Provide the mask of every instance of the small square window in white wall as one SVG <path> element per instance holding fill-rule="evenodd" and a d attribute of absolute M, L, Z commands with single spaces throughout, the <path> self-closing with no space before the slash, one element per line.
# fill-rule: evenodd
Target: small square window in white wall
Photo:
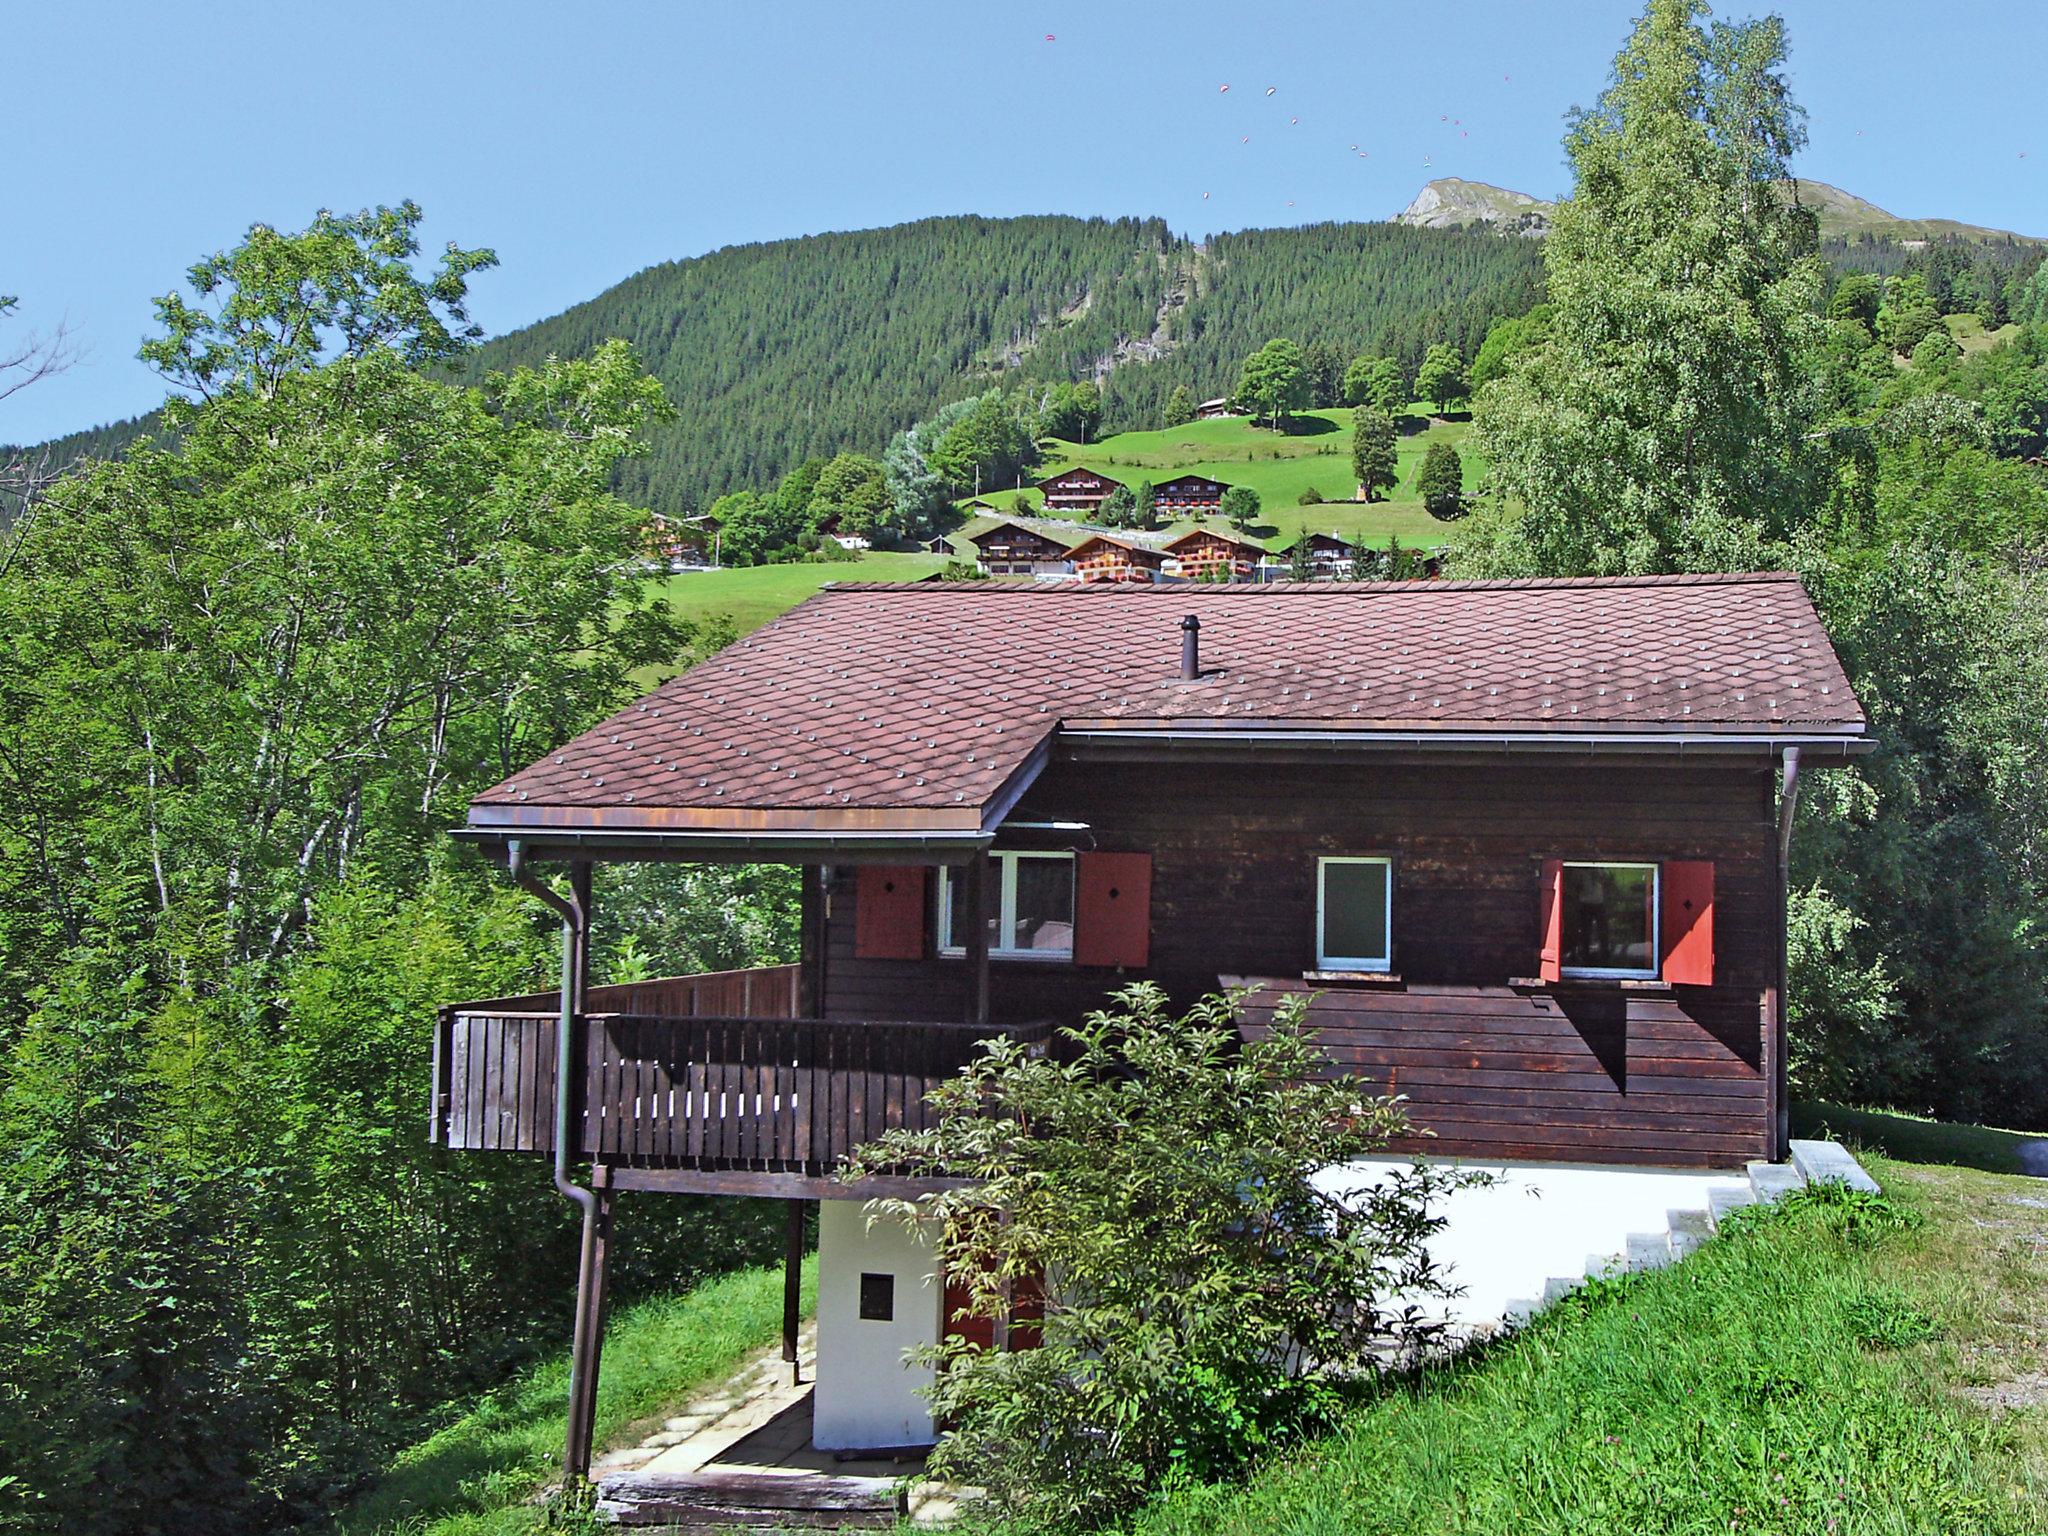
<path fill-rule="evenodd" d="M 1566 861 L 1562 869 L 1560 938 L 1562 970 L 1566 976 L 1652 978 L 1658 975 L 1658 868 L 1648 863 L 1578 863 Z"/>
<path fill-rule="evenodd" d="M 1074 855 L 1066 852 L 1001 851 L 990 854 L 985 866 L 990 953 L 997 957 L 1060 960 L 1072 958 L 1075 904 Z M 961 869 L 949 867 L 941 891 L 940 931 L 943 937 L 942 952 L 951 955 L 964 954 L 964 904 L 960 898 Z"/>
<path fill-rule="evenodd" d="M 1318 968 L 1326 970 L 1381 971 L 1391 968 L 1391 862 L 1384 858 L 1330 857 L 1318 861 Z"/>

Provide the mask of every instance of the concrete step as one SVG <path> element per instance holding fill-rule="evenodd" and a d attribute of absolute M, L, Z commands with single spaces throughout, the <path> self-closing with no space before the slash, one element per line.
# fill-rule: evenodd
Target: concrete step
<path fill-rule="evenodd" d="M 1628 1266 L 1631 1271 L 1646 1271 L 1665 1267 L 1674 1261 L 1670 1231 L 1630 1234 L 1627 1239 Z"/>
<path fill-rule="evenodd" d="M 1846 1149 L 1833 1141 L 1793 1140 L 1789 1144 L 1791 1162 L 1809 1183 L 1840 1182 L 1853 1189 L 1873 1194 L 1881 1192 L 1878 1184 Z"/>
<path fill-rule="evenodd" d="M 1752 1189 L 1760 1202 L 1769 1204 L 1804 1187 L 1805 1177 L 1795 1166 L 1757 1161 L 1747 1164 L 1747 1172 Z"/>
<path fill-rule="evenodd" d="M 1503 1323 L 1509 1327 L 1518 1327 L 1526 1324 L 1541 1310 L 1543 1303 L 1537 1300 L 1527 1299 L 1518 1299 L 1507 1302 L 1503 1312 Z"/>
<path fill-rule="evenodd" d="M 1602 1279 L 1615 1277 L 1628 1273 L 1631 1267 L 1627 1253 L 1617 1254 L 1589 1255 L 1586 1260 L 1585 1273 L 1588 1278 Z"/>
<path fill-rule="evenodd" d="M 1752 1188 L 1744 1185 L 1713 1189 L 1709 1195 L 1709 1214 L 1716 1228 L 1733 1210 L 1756 1204 L 1756 1196 Z"/>
<path fill-rule="evenodd" d="M 1541 1299 L 1543 1306 L 1547 1307 L 1577 1289 L 1582 1282 L 1582 1277 L 1553 1277 L 1546 1281 Z"/>
<path fill-rule="evenodd" d="M 1709 1211 L 1691 1208 L 1671 1209 L 1667 1214 L 1670 1232 L 1670 1246 L 1675 1257 L 1682 1259 L 1694 1251 L 1712 1235 L 1713 1226 Z"/>

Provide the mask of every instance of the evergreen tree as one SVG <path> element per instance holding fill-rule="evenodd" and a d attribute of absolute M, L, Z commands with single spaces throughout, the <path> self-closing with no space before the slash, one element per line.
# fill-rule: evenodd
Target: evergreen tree
<path fill-rule="evenodd" d="M 1149 479 L 1139 481 L 1133 500 L 1132 515 L 1132 526 L 1142 530 L 1149 530 L 1158 527 L 1155 487 Z"/>
<path fill-rule="evenodd" d="M 1308 391 L 1308 404 L 1316 408 L 1327 408 L 1339 404 L 1345 367 L 1343 354 L 1336 346 L 1325 340 L 1318 340 L 1308 344 L 1303 350 L 1303 365 Z"/>
<path fill-rule="evenodd" d="M 1311 581 L 1316 576 L 1309 530 L 1304 528 L 1290 546 L 1288 552 L 1289 579 L 1297 581 Z"/>
<path fill-rule="evenodd" d="M 1369 502 L 1380 500 L 1398 484 L 1398 455 L 1395 426 L 1391 418 L 1382 410 L 1370 405 L 1360 405 L 1353 413 L 1352 465 L 1360 497 Z"/>
<path fill-rule="evenodd" d="M 1120 529 L 1128 529 L 1135 526 L 1137 501 L 1130 487 L 1120 485 L 1105 498 L 1097 515 L 1098 519 L 1104 526 Z"/>
<path fill-rule="evenodd" d="M 1871 274 L 1852 272 L 1842 278 L 1829 298 L 1826 313 L 1831 320 L 1850 319 L 1859 321 L 1875 335 L 1883 285 Z"/>
<path fill-rule="evenodd" d="M 1163 427 L 1172 428 L 1192 422 L 1195 418 L 1195 402 L 1192 393 L 1184 383 L 1175 387 L 1167 402 L 1163 418 Z"/>

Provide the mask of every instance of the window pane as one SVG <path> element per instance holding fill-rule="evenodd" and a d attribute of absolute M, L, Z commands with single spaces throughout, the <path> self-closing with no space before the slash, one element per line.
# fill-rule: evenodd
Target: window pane
<path fill-rule="evenodd" d="M 945 873 L 947 897 L 947 930 L 944 947 L 957 950 L 965 948 L 965 902 L 960 881 L 961 869 L 957 866 L 948 866 Z M 1000 902 L 1000 867 L 995 857 L 991 856 L 984 863 L 988 941 L 991 948 L 997 947 L 999 942 Z"/>
<path fill-rule="evenodd" d="M 1322 957 L 1327 960 L 1387 961 L 1387 901 L 1388 865 L 1379 862 L 1363 863 L 1330 862 L 1323 865 L 1323 914 Z"/>
<path fill-rule="evenodd" d="M 1072 950 L 1073 928 L 1073 861 L 1069 858 L 1017 857 L 1014 941 L 1009 947 L 1020 950 L 1066 953 Z"/>
<path fill-rule="evenodd" d="M 1566 968 L 1653 971 L 1651 903 L 1654 896 L 1654 870 L 1644 867 L 1567 865 L 1563 870 L 1562 963 Z"/>

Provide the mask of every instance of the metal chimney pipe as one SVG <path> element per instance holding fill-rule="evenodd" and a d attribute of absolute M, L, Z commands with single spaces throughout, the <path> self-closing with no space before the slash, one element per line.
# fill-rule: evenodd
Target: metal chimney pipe
<path fill-rule="evenodd" d="M 1191 613 L 1183 617 L 1180 626 L 1182 639 L 1181 648 L 1180 674 L 1181 680 L 1194 681 L 1200 676 L 1199 641 L 1200 622 L 1197 616 Z"/>

